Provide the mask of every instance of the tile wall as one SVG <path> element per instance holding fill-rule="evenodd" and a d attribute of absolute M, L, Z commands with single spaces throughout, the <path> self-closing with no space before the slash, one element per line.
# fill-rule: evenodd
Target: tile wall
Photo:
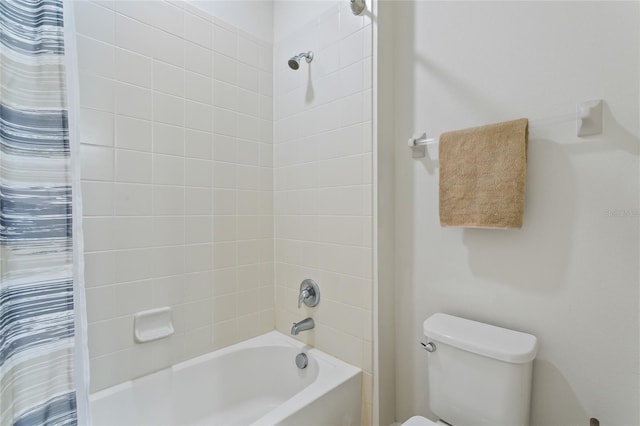
<path fill-rule="evenodd" d="M 81 143 L 86 275 L 92 386 L 95 391 L 270 330 L 274 329 L 274 285 L 272 173 L 273 167 L 272 46 L 183 3 L 158 1 L 85 1 L 74 1 L 78 34 L 81 104 Z M 133 313 L 162 306 L 172 306 L 176 332 L 171 338 L 141 345 L 133 343 Z"/>
<path fill-rule="evenodd" d="M 372 63 L 371 26 L 368 17 L 354 16 L 350 11 L 348 2 L 340 2 L 316 19 L 274 45 L 274 191 L 276 320 L 277 330 L 289 334 L 291 323 L 312 315 L 317 325 L 314 330 L 301 333 L 298 338 L 363 369 L 363 424 L 371 424 L 372 388 L 372 127 L 371 88 Z M 314 278 L 321 288 L 321 302 L 317 308 L 297 308 L 298 288 L 303 278 Z M 291 71 L 286 62 L 293 55 L 311 49 L 315 56 L 311 65 L 303 61 L 298 71 Z"/>

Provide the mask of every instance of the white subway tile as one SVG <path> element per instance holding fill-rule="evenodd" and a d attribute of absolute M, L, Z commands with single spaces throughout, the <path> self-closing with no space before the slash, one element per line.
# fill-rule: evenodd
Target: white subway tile
<path fill-rule="evenodd" d="M 235 293 L 237 288 L 236 281 L 236 274 L 237 268 L 231 267 L 232 268 L 220 269 L 216 270 L 212 272 L 213 276 L 213 287 L 212 289 L 213 297 L 221 296 L 227 294 Z"/>
<path fill-rule="evenodd" d="M 114 214 L 114 203 L 113 182 L 100 182 L 84 181 L 81 185 L 82 190 L 83 212 L 84 216 L 106 216 Z"/>
<path fill-rule="evenodd" d="M 113 81 L 108 79 L 83 72 L 80 72 L 79 77 L 81 90 L 80 91 L 80 106 L 83 107 L 109 112 L 114 112 L 114 85 Z"/>
<path fill-rule="evenodd" d="M 153 151 L 157 153 L 180 156 L 184 155 L 185 149 L 185 129 L 182 127 L 159 123 L 154 123 L 153 128 Z"/>
<path fill-rule="evenodd" d="M 241 114 L 237 114 L 237 134 L 238 138 L 248 140 L 257 141 L 261 141 L 261 120 L 255 117 L 247 115 Z"/>
<path fill-rule="evenodd" d="M 116 304 L 115 294 L 113 291 L 113 286 L 100 287 L 88 288 L 86 292 L 87 314 L 87 321 L 90 323 L 106 320 L 114 317 L 111 312 L 112 307 Z"/>
<path fill-rule="evenodd" d="M 189 129 L 185 129 L 185 156 L 187 157 L 203 159 L 209 159 L 213 158 L 213 138 L 211 133 L 198 131 Z"/>
<path fill-rule="evenodd" d="M 152 27 L 135 20 L 129 18 L 123 15 L 117 14 L 115 22 L 115 43 L 118 47 L 130 50 L 146 56 L 151 56 L 153 51 L 154 35 L 154 31 Z"/>
<path fill-rule="evenodd" d="M 176 156 L 159 154 L 153 154 L 153 184 L 170 185 L 184 185 L 184 177 L 185 173 L 184 168 L 184 158 L 180 156 Z"/>
<path fill-rule="evenodd" d="M 132 370 L 130 349 L 126 349 L 121 351 L 111 352 L 103 356 L 97 357 L 92 357 L 90 364 L 91 387 L 90 391 L 95 392 L 126 381 L 131 378 Z M 86 2 L 74 2 L 77 3 L 88 3 Z"/>
<path fill-rule="evenodd" d="M 85 252 L 89 252 L 111 250 L 114 248 L 114 226 L 113 217 L 85 217 L 83 221 L 84 242 Z"/>
<path fill-rule="evenodd" d="M 340 11 L 340 38 L 343 39 L 362 28 L 364 25 L 364 21 L 363 16 L 354 16 L 349 7 L 342 7 Z"/>
<path fill-rule="evenodd" d="M 339 101 L 336 107 L 340 112 L 342 126 L 348 126 L 363 122 L 363 113 L 364 105 L 363 94 L 359 93 L 345 98 Z"/>
<path fill-rule="evenodd" d="M 152 61 L 150 57 L 141 55 L 136 53 L 119 48 L 115 50 L 116 78 L 120 81 L 147 88 L 152 88 Z"/>
<path fill-rule="evenodd" d="M 158 60 L 153 60 L 153 89 L 176 96 L 184 96 L 185 90 L 185 73 L 184 69 Z"/>
<path fill-rule="evenodd" d="M 231 241 L 235 241 L 237 237 L 237 219 L 235 215 L 214 215 L 212 221 L 212 240 L 215 242 Z"/>
<path fill-rule="evenodd" d="M 261 104 L 260 95 L 256 92 L 243 89 L 238 89 L 237 94 L 238 112 L 256 117 L 260 117 L 260 112 Z"/>
<path fill-rule="evenodd" d="M 153 222 L 145 217 L 119 217 L 114 217 L 114 249 L 121 249 L 146 248 L 153 245 L 154 238 L 153 235 Z"/>
<path fill-rule="evenodd" d="M 151 183 L 152 179 L 152 157 L 150 153 L 119 149 L 116 149 L 116 173 L 115 177 L 118 182 L 129 183 Z"/>
<path fill-rule="evenodd" d="M 114 44 L 115 40 L 115 26 L 116 14 L 111 10 L 87 1 L 77 1 L 72 3 L 75 8 L 75 19 L 78 33 L 106 43 Z"/>
<path fill-rule="evenodd" d="M 237 57 L 239 61 L 254 67 L 260 67 L 260 56 L 261 46 L 255 42 L 247 38 L 242 36 L 238 36 L 238 53 Z"/>
<path fill-rule="evenodd" d="M 238 109 L 238 90 L 237 86 L 217 80 L 213 80 L 213 88 L 212 101 L 213 105 L 226 109 L 237 111 Z"/>
<path fill-rule="evenodd" d="M 357 185 L 363 183 L 364 165 L 365 157 L 361 155 L 356 156 L 344 157 L 320 162 L 318 166 L 318 185 L 321 187 L 332 187 L 352 185 Z"/>
<path fill-rule="evenodd" d="M 159 93 L 155 92 L 153 98 L 153 120 L 159 122 L 176 126 L 184 126 L 184 118 L 185 102 L 183 98 Z"/>
<path fill-rule="evenodd" d="M 77 50 L 78 66 L 79 70 L 92 74 L 108 78 L 114 78 L 116 67 L 115 64 L 115 48 L 110 44 L 104 43 L 94 39 L 77 34 Z"/>
<path fill-rule="evenodd" d="M 261 70 L 259 73 L 259 94 L 266 96 L 273 97 L 273 74 L 270 72 L 266 72 Z"/>
<path fill-rule="evenodd" d="M 214 161 L 213 166 L 213 172 L 212 183 L 213 187 L 218 188 L 223 188 L 227 189 L 236 188 L 237 184 L 238 176 L 238 166 L 234 164 L 226 163 L 222 162 Z"/>
<path fill-rule="evenodd" d="M 260 217 L 247 215 L 243 216 L 239 215 L 237 218 L 237 236 L 238 240 L 255 240 L 262 237 L 261 226 L 261 221 Z M 243 264 L 254 263 L 258 263 L 260 260 L 260 256 L 259 245 L 254 246 L 256 247 L 251 246 L 252 254 L 243 254 Z M 249 250 L 249 246 L 245 244 L 243 247 Z M 251 260 L 246 260 L 248 255 Z"/>
<path fill-rule="evenodd" d="M 213 159 L 217 161 L 228 162 L 234 163 L 238 162 L 238 147 L 236 139 L 229 136 L 215 134 L 213 137 Z"/>
<path fill-rule="evenodd" d="M 211 216 L 190 216 L 185 218 L 185 244 L 195 244 L 212 242 L 212 223 Z"/>
<path fill-rule="evenodd" d="M 273 48 L 270 44 L 269 46 L 261 46 L 259 53 L 259 68 L 263 71 L 270 73 L 273 73 Z"/>
<path fill-rule="evenodd" d="M 81 108 L 80 113 L 80 122 L 79 126 L 80 134 L 80 140 L 82 144 L 86 144 L 108 146 L 113 146 L 114 142 L 114 117 L 112 113 L 85 108 Z"/>
<path fill-rule="evenodd" d="M 185 215 L 210 215 L 212 206 L 212 191 L 208 188 L 186 187 L 185 190 Z"/>
<path fill-rule="evenodd" d="M 360 30 L 339 41 L 339 48 L 340 66 L 344 67 L 356 62 L 358 62 L 363 59 L 364 55 L 365 35 L 365 30 Z"/>
<path fill-rule="evenodd" d="M 199 102 L 208 104 L 212 104 L 212 79 L 203 75 L 187 71 L 185 79 L 185 97 L 188 99 Z"/>
<path fill-rule="evenodd" d="M 115 0 L 113 3 L 114 8 L 118 13 L 134 20 L 139 21 L 148 25 L 153 25 L 153 14 L 149 13 L 149 9 L 146 1 L 142 0 Z M 157 8 L 153 11 L 156 12 Z"/>
<path fill-rule="evenodd" d="M 320 17 L 318 22 L 319 44 L 320 47 L 323 48 L 334 43 L 338 41 L 340 37 L 340 15 L 337 13 L 329 13 Z"/>
<path fill-rule="evenodd" d="M 212 244 L 199 244 L 195 245 L 187 245 L 185 248 L 185 272 L 198 272 L 212 270 L 212 265 L 211 260 L 213 255 L 212 252 Z"/>
<path fill-rule="evenodd" d="M 84 255 L 85 269 L 85 284 L 87 288 L 101 286 L 114 283 L 115 281 L 115 253 L 111 251 L 103 252 L 96 252 L 90 253 L 85 251 Z"/>
<path fill-rule="evenodd" d="M 152 277 L 154 273 L 153 269 L 154 265 L 153 249 L 149 248 L 144 249 L 130 250 L 119 250 L 115 252 L 115 281 L 121 283 L 147 279 Z"/>
<path fill-rule="evenodd" d="M 236 213 L 236 191 L 232 189 L 214 189 L 212 192 L 212 213 L 215 215 L 232 215 Z"/>
<path fill-rule="evenodd" d="M 153 41 L 152 50 L 154 58 L 182 68 L 185 62 L 185 43 L 183 39 L 174 35 L 158 29 L 153 30 Z"/>
<path fill-rule="evenodd" d="M 216 297 L 213 300 L 212 313 L 213 311 L 213 319 L 214 323 L 217 323 L 235 318 L 237 310 L 236 294 L 229 294 Z"/>
<path fill-rule="evenodd" d="M 341 69 L 339 72 L 340 86 L 340 94 L 343 96 L 348 96 L 360 92 L 365 88 L 364 83 L 364 61 L 359 61 Z"/>
<path fill-rule="evenodd" d="M 213 243 L 213 265 L 214 269 L 220 269 L 229 267 L 236 266 L 236 258 L 237 244 L 234 242 L 222 242 L 218 243 Z"/>
<path fill-rule="evenodd" d="M 152 127 L 150 121 L 137 119 L 123 116 L 116 116 L 116 146 L 119 148 L 150 152 L 152 147 Z"/>
<path fill-rule="evenodd" d="M 238 64 L 236 72 L 237 84 L 239 87 L 258 93 L 259 91 L 259 73 L 258 69 L 245 64 Z"/>
<path fill-rule="evenodd" d="M 245 241 L 238 241 L 237 244 L 238 249 L 237 260 L 238 265 L 245 265 L 256 264 L 260 262 L 260 246 L 258 243 L 259 240 L 249 240 Z M 239 224 L 247 223 L 255 221 L 255 217 L 247 216 L 239 216 Z M 239 238 L 244 233 L 249 234 L 248 229 L 253 229 L 250 225 L 248 228 L 245 228 L 239 231 Z"/>
<path fill-rule="evenodd" d="M 238 66 L 236 60 L 224 55 L 214 52 L 213 57 L 213 76 L 216 80 L 220 80 L 232 84 L 236 84 L 237 80 L 237 70 Z"/>
<path fill-rule="evenodd" d="M 186 40 L 199 44 L 204 47 L 210 49 L 213 47 L 212 38 L 213 29 L 211 24 L 207 20 L 185 11 L 184 18 L 184 36 Z"/>
<path fill-rule="evenodd" d="M 81 144 L 81 175 L 83 180 L 91 180 L 112 181 L 114 177 L 114 166 L 115 162 L 114 157 L 114 149 L 110 147 L 106 147 Z"/>
<path fill-rule="evenodd" d="M 185 69 L 210 77 L 212 76 L 212 55 L 211 51 L 199 45 L 185 41 Z"/>
<path fill-rule="evenodd" d="M 154 263 L 154 274 L 158 277 L 162 277 L 183 274 L 185 271 L 185 251 L 184 246 L 176 246 L 153 248 Z"/>
<path fill-rule="evenodd" d="M 185 101 L 185 126 L 191 129 L 209 132 L 212 130 L 212 107 L 209 105 L 197 102 Z"/>
<path fill-rule="evenodd" d="M 208 160 L 186 159 L 185 162 L 185 186 L 208 187 L 212 186 L 212 169 L 213 163 Z"/>
<path fill-rule="evenodd" d="M 184 37 L 185 33 L 185 26 L 184 11 L 175 5 L 168 2 L 156 2 L 153 6 L 153 13 L 146 13 L 150 16 L 152 25 L 155 27 L 179 37 Z M 148 10 L 148 2 L 145 1 L 146 5 Z"/>
<path fill-rule="evenodd" d="M 358 186 L 352 186 L 350 187 L 343 187 L 325 188 L 318 190 L 318 200 L 319 208 L 317 212 L 322 215 L 362 215 L 364 200 L 364 195 L 362 187 Z"/>
<path fill-rule="evenodd" d="M 260 165 L 260 148 L 261 144 L 242 140 L 237 140 L 238 162 L 240 164 L 249 165 L 253 165 L 257 166 Z"/>
<path fill-rule="evenodd" d="M 213 25 L 213 49 L 217 52 L 221 53 L 229 57 L 233 58 L 237 58 L 237 34 L 233 31 L 231 31 L 218 25 Z"/>
<path fill-rule="evenodd" d="M 163 186 L 157 185 L 153 187 L 153 209 L 154 215 L 184 215 L 185 209 L 185 191 L 184 187 L 172 186 Z"/>
<path fill-rule="evenodd" d="M 116 83 L 115 87 L 116 91 L 116 101 L 115 112 L 118 114 L 146 120 L 150 120 L 152 117 L 152 92 L 149 90 L 141 88 L 137 86 L 121 83 Z"/>
<path fill-rule="evenodd" d="M 152 189 L 151 185 L 132 184 L 124 183 L 116 183 L 114 188 L 115 206 L 115 214 L 121 216 L 152 216 Z"/>
<path fill-rule="evenodd" d="M 261 189 L 261 176 L 259 167 L 251 166 L 237 165 L 237 189 L 251 189 L 256 190 Z"/>
<path fill-rule="evenodd" d="M 238 115 L 231 111 L 213 106 L 212 121 L 213 131 L 216 133 L 229 136 L 236 136 L 237 132 Z"/>

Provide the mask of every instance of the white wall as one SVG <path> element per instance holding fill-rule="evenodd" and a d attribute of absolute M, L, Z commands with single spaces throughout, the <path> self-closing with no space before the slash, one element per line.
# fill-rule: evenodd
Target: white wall
<path fill-rule="evenodd" d="M 304 28 L 308 28 L 312 30 L 320 16 L 329 9 L 335 6 L 338 2 L 334 0 L 276 0 L 273 3 L 274 10 L 273 19 L 273 38 L 274 42 L 278 42 L 295 32 Z"/>
<path fill-rule="evenodd" d="M 274 31 L 273 18 L 273 0 L 187 0 L 188 2 L 214 16 L 244 31 L 257 37 L 266 42 L 273 43 L 273 35 Z"/>
<path fill-rule="evenodd" d="M 414 414 L 431 415 L 427 403 L 425 355 L 419 344 L 424 319 L 436 312 L 445 312 L 536 334 L 541 342 L 534 368 L 532 425 L 587 425 L 589 417 L 598 417 L 603 425 L 638 425 L 638 359 L 638 161 L 639 123 L 638 82 L 639 3 L 633 2 L 398 2 L 396 12 L 395 120 L 396 192 L 396 325 L 397 420 L 402 421 Z M 405 140 L 424 131 L 430 134 L 527 116 L 532 122 L 529 145 L 526 205 L 523 229 L 510 231 L 440 228 L 438 218 L 438 163 L 412 159 Z M 575 123 L 561 119 L 574 112 L 576 102 L 596 98 L 605 100 L 605 130 L 602 135 L 583 139 L 575 137 Z"/>
<path fill-rule="evenodd" d="M 77 1 L 76 6 L 80 76 L 82 183 L 84 216 L 87 301 L 92 392 L 271 330 L 274 326 L 272 179 L 272 46 L 181 2 L 125 2 Z M 133 342 L 133 314 L 139 311 L 171 305 L 176 333 L 169 338 L 143 344 Z"/>
<path fill-rule="evenodd" d="M 363 424 L 370 424 L 372 400 L 372 206 L 371 70 L 372 56 L 370 21 L 367 17 L 352 15 L 347 2 L 333 4 L 330 9 L 274 44 L 274 191 L 276 290 L 276 326 L 282 333 L 290 333 L 291 323 L 312 316 L 317 324 L 313 330 L 301 333 L 297 338 L 363 369 Z M 306 278 L 314 278 L 321 288 L 321 303 L 315 308 L 296 308 L 300 282 Z M 299 52 L 312 50 L 315 55 L 312 63 L 302 62 L 297 72 L 289 69 L 286 61 Z M 295 11 L 298 6 L 290 2 Z"/>

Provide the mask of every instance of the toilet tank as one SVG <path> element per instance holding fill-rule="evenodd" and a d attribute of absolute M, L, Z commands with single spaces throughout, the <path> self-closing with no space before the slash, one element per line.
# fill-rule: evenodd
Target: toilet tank
<path fill-rule="evenodd" d="M 532 335 L 440 313 L 427 319 L 424 323 L 424 332 L 428 342 L 434 343 L 436 351 L 428 352 L 428 393 L 432 412 L 447 423 L 456 426 L 470 425 L 477 426 L 528 426 L 531 392 L 532 365 L 537 351 L 537 338 Z"/>

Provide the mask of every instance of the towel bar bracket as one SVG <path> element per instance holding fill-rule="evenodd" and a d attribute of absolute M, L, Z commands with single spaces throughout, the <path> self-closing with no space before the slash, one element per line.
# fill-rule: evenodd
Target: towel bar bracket
<path fill-rule="evenodd" d="M 577 104 L 576 109 L 576 114 L 577 136 L 581 137 L 601 134 L 603 130 L 603 103 L 601 99 L 597 99 L 595 100 L 587 101 Z"/>
<path fill-rule="evenodd" d="M 437 151 L 438 138 L 427 138 L 426 133 L 421 134 L 423 135 L 408 139 L 408 145 L 412 150 L 412 158 L 421 158 L 425 157 L 428 149 L 430 159 L 434 160 L 438 160 Z M 430 148 L 436 146 L 435 152 L 428 148 Z"/>

